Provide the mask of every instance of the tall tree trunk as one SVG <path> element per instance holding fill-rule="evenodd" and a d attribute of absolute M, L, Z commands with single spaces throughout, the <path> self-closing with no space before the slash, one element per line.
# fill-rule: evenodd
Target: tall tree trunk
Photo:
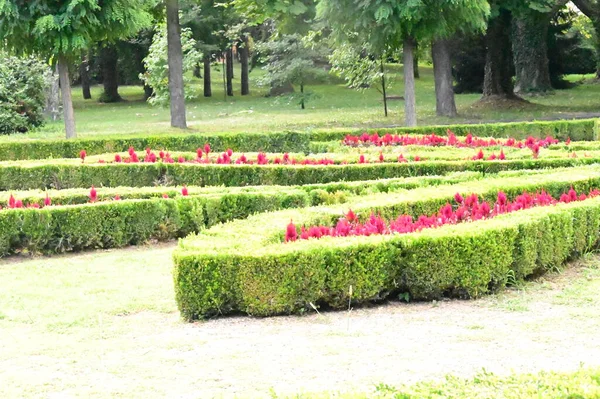
<path fill-rule="evenodd" d="M 413 61 L 414 75 L 415 79 L 420 79 L 419 60 L 419 56 L 418 52 L 419 50 L 419 46 L 418 42 L 415 42 Z"/>
<path fill-rule="evenodd" d="M 385 75 L 384 60 L 384 59 L 385 58 L 381 57 L 380 62 L 381 84 L 384 109 L 384 114 L 386 118 L 388 115 L 387 92 L 386 81 Z"/>
<path fill-rule="evenodd" d="M 60 95 L 59 72 L 58 63 L 52 72 L 51 83 L 48 88 L 46 106 L 45 112 L 47 117 L 53 121 L 56 121 L 60 119 Z"/>
<path fill-rule="evenodd" d="M 106 44 L 100 48 L 100 55 L 103 78 L 103 83 L 104 91 L 99 100 L 100 102 L 109 103 L 117 102 L 122 100 L 118 92 L 118 55 L 116 47 L 114 44 Z"/>
<path fill-rule="evenodd" d="M 300 84 L 301 98 L 301 109 L 304 110 L 305 108 L 304 88 L 304 83 L 302 83 Z"/>
<path fill-rule="evenodd" d="M 71 92 L 70 80 L 68 67 L 69 63 L 64 55 L 60 55 L 58 59 L 59 78 L 60 80 L 61 92 L 63 107 L 64 120 L 67 139 L 76 138 L 76 134 L 74 114 Z"/>
<path fill-rule="evenodd" d="M 226 50 L 226 86 L 227 96 L 233 96 L 233 86 L 232 82 L 233 78 L 233 50 L 234 49 L 230 48 Z"/>
<path fill-rule="evenodd" d="M 90 90 L 89 66 L 88 55 L 82 52 L 80 68 L 80 72 L 82 92 L 83 98 L 87 100 L 92 98 Z"/>
<path fill-rule="evenodd" d="M 210 54 L 208 54 L 204 56 L 203 63 L 204 74 L 203 75 L 204 87 L 203 89 L 204 93 L 204 97 L 211 97 L 212 95 L 211 78 L 211 59 Z"/>
<path fill-rule="evenodd" d="M 544 93 L 552 90 L 549 68 L 548 51 L 547 43 L 548 39 L 548 30 L 552 14 L 530 11 L 517 16 L 513 20 L 513 35 L 512 40 L 516 77 L 515 92 L 524 94 L 533 93 Z"/>
<path fill-rule="evenodd" d="M 455 117 L 457 114 L 453 87 L 452 66 L 450 52 L 449 41 L 440 39 L 432 42 L 432 54 L 434 73 L 436 100 L 436 112 L 438 116 Z"/>
<path fill-rule="evenodd" d="M 416 103 L 414 70 L 414 40 L 409 37 L 404 40 L 403 49 L 404 79 L 405 89 L 405 124 L 409 127 L 417 126 Z"/>
<path fill-rule="evenodd" d="M 170 106 L 171 120 L 171 126 L 183 129 L 187 128 L 184 90 L 183 73 L 183 57 L 181 41 L 181 31 L 178 10 L 178 0 L 166 0 L 167 22 L 168 59 L 169 77 Z"/>
<path fill-rule="evenodd" d="M 594 28 L 596 33 L 595 49 L 596 55 L 596 79 L 600 80 L 600 5 L 598 11 L 599 15 L 596 17 L 592 19 Z"/>
<path fill-rule="evenodd" d="M 143 87 L 144 91 L 144 99 L 145 101 L 149 99 L 154 93 L 154 89 L 152 87 L 145 84 L 144 85 Z"/>
<path fill-rule="evenodd" d="M 198 62 L 194 67 L 193 76 L 197 78 L 202 78 L 201 70 L 200 65 Z"/>
<path fill-rule="evenodd" d="M 238 47 L 238 52 L 240 56 L 241 70 L 241 95 L 246 95 L 250 94 L 249 85 L 249 58 L 248 39 L 244 34 L 242 45 Z"/>
<path fill-rule="evenodd" d="M 510 42 L 510 26 L 512 17 L 510 12 L 501 8 L 499 15 L 489 21 L 486 36 L 486 44 L 487 48 L 484 83 L 483 90 L 483 99 L 495 97 L 510 99 L 517 98 L 514 93 L 511 72 L 511 64 L 512 58 Z"/>

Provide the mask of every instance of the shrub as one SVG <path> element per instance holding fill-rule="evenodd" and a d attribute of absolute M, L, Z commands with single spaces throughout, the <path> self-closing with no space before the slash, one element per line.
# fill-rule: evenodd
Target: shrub
<path fill-rule="evenodd" d="M 43 112 L 50 73 L 48 66 L 32 57 L 22 58 L 10 56 L 0 51 L 0 134 L 23 133 L 35 127 L 42 125 L 44 121 Z"/>
<path fill-rule="evenodd" d="M 600 233 L 600 198 L 575 203 L 525 210 L 487 220 L 448 226 L 413 234 L 385 236 L 326 238 L 283 244 L 285 226 L 292 220 L 297 224 L 330 224 L 350 207 L 363 217 L 373 212 L 387 218 L 402 213 L 414 216 L 434 213 L 446 202 L 452 201 L 455 192 L 476 192 L 486 199 L 496 197 L 498 190 L 504 190 L 511 199 L 518 193 L 544 188 L 555 197 L 572 186 L 581 191 L 591 187 L 600 187 L 600 181 L 583 175 L 573 180 L 571 173 L 565 173 L 538 176 L 522 182 L 507 178 L 426 189 L 418 189 L 413 192 L 362 197 L 355 202 L 341 206 L 292 210 L 253 216 L 246 220 L 217 226 L 199 235 L 184 239 L 174 254 L 175 267 L 174 271 L 176 298 L 183 317 L 190 319 L 239 311 L 255 315 L 270 315 L 305 311 L 318 304 L 339 308 L 347 306 L 349 299 L 354 303 L 383 299 L 397 292 L 409 292 L 413 299 L 431 299 L 446 295 L 465 297 L 475 297 L 505 285 L 510 273 L 519 280 L 533 273 L 558 268 L 570 256 L 576 256 L 596 246 Z"/>

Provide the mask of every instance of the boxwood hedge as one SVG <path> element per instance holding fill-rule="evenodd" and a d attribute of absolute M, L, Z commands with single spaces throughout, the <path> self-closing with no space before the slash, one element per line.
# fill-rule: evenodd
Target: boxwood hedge
<path fill-rule="evenodd" d="M 374 211 L 389 219 L 403 213 L 415 216 L 434 213 L 458 191 L 464 193 L 477 192 L 487 199 L 494 199 L 500 188 L 513 197 L 525 190 L 532 191 L 543 187 L 555 196 L 573 186 L 580 191 L 599 186 L 600 181 L 587 175 L 572 178 L 566 172 L 562 177 L 556 176 L 521 183 L 513 179 L 496 179 L 453 186 L 417 189 L 413 192 L 361 197 L 351 204 L 291 210 L 253 216 L 245 220 L 217 226 L 183 239 L 174 254 L 174 279 L 177 303 L 184 318 L 191 319 L 233 312 L 245 312 L 252 315 L 270 315 L 301 312 L 320 305 L 336 308 L 347 307 L 349 300 L 356 303 L 384 299 L 396 293 L 408 292 L 413 299 L 431 299 L 446 295 L 464 297 L 475 297 L 504 286 L 510 277 L 514 282 L 532 274 L 559 267 L 571 256 L 576 256 L 596 246 L 600 233 L 600 197 L 576 203 L 536 208 L 500 216 L 490 220 L 446 226 L 413 234 L 363 237 L 328 238 L 283 244 L 285 227 L 291 219 L 298 225 L 320 223 L 331 224 L 350 207 L 364 218 Z"/>

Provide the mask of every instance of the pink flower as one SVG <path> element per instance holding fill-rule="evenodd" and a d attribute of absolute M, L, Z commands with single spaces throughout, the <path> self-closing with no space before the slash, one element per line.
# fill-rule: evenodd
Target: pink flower
<path fill-rule="evenodd" d="M 115 157 L 114 158 L 115 162 L 120 163 L 122 160 L 121 156 L 119 154 L 115 154 Z"/>
<path fill-rule="evenodd" d="M 229 157 L 231 157 L 233 154 L 233 150 L 229 148 L 226 152 Z"/>
<path fill-rule="evenodd" d="M 114 200 L 117 201 L 121 200 L 121 197 L 117 194 L 116 196 L 115 194 Z"/>
<path fill-rule="evenodd" d="M 348 213 L 346 214 L 346 218 L 349 222 L 353 223 L 353 222 L 357 221 L 357 217 L 355 213 L 350 209 Z"/>
<path fill-rule="evenodd" d="M 51 200 L 47 192 L 46 195 L 46 196 L 44 200 L 44 206 L 50 206 L 51 204 Z"/>
<path fill-rule="evenodd" d="M 366 162 L 365 159 L 365 157 L 362 153 L 359 158 L 359 164 L 364 164 Z"/>
<path fill-rule="evenodd" d="M 497 200 L 498 204 L 502 206 L 506 205 L 507 201 L 507 197 L 505 193 L 501 191 L 497 193 Z"/>
<path fill-rule="evenodd" d="M 182 188 L 181 192 L 183 196 L 188 196 L 188 188 L 184 185 Z"/>
<path fill-rule="evenodd" d="M 379 160 L 380 162 L 384 162 L 384 156 L 382 152 L 380 152 L 379 156 Z"/>
<path fill-rule="evenodd" d="M 97 199 L 97 192 L 93 185 L 92 186 L 89 193 L 90 202 L 95 202 Z"/>
<path fill-rule="evenodd" d="M 169 197 L 167 193 L 163 193 L 162 196 L 163 198 L 168 199 Z"/>
<path fill-rule="evenodd" d="M 82 163 L 83 163 L 85 159 L 87 154 L 86 151 L 87 150 L 81 150 L 80 153 L 80 157 L 82 161 Z"/>
<path fill-rule="evenodd" d="M 571 141 L 570 137 L 568 137 L 565 143 L 568 147 L 569 146 L 571 142 Z"/>
<path fill-rule="evenodd" d="M 211 148 L 209 144 L 207 142 L 204 146 L 204 151 L 207 155 L 207 157 L 210 152 L 211 152 Z"/>
<path fill-rule="evenodd" d="M 456 193 L 454 197 L 455 201 L 459 204 L 462 204 L 464 200 L 464 199 L 461 195 L 460 193 Z"/>
<path fill-rule="evenodd" d="M 285 242 L 296 241 L 298 236 L 296 226 L 294 225 L 292 220 L 290 220 L 290 222 L 287 226 L 286 231 Z"/>
<path fill-rule="evenodd" d="M 11 194 L 9 198 L 8 204 L 9 208 L 15 208 L 16 201 L 13 195 Z"/>
<path fill-rule="evenodd" d="M 200 148 L 198 148 L 197 151 L 197 159 L 201 159 L 203 155 L 203 150 Z M 208 156 L 208 153 L 207 154 Z"/>
<path fill-rule="evenodd" d="M 505 160 L 506 158 L 505 154 L 504 153 L 502 149 L 498 158 L 501 160 Z"/>
<path fill-rule="evenodd" d="M 159 157 L 160 159 L 164 159 L 165 157 L 165 152 L 161 150 L 159 153 Z"/>

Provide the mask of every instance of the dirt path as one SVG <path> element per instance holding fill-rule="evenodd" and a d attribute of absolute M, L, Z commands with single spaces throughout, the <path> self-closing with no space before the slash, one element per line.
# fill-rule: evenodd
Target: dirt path
<path fill-rule="evenodd" d="M 102 305 L 107 311 L 72 315 L 75 325 L 57 328 L 50 322 L 39 323 L 34 313 L 31 321 L 10 322 L 10 313 L 0 325 L 0 382 L 0 397 L 43 397 L 56 398 L 95 397 L 157 398 L 266 397 L 272 389 L 279 394 L 319 391 L 371 390 L 378 383 L 395 385 L 444 376 L 449 373 L 470 375 L 483 369 L 500 373 L 575 369 L 582 363 L 600 366 L 600 301 L 596 294 L 600 288 L 599 259 L 593 258 L 587 268 L 575 267 L 560 276 L 528 285 L 526 289 L 476 301 L 449 301 L 413 304 L 393 303 L 376 307 L 298 317 L 255 319 L 245 317 L 227 318 L 191 324 L 182 322 L 174 308 L 169 281 L 146 288 L 134 286 L 126 298 L 114 298 L 120 304 Z M 170 276 L 170 246 L 147 252 L 143 267 L 120 271 L 134 280 L 136 274 L 162 278 Z M 86 302 L 87 298 L 66 293 L 62 309 L 55 309 L 57 317 L 62 318 L 70 300 Z M 111 256 L 139 257 L 113 251 Z M 93 273 L 112 273 L 108 265 L 105 271 L 94 269 Z M 167 305 L 151 305 L 162 301 L 164 293 Z M 4 304 L 0 295 L 0 322 Z M 40 297 L 40 304 L 53 299 Z M 28 287 L 39 283 L 33 277 Z"/>

